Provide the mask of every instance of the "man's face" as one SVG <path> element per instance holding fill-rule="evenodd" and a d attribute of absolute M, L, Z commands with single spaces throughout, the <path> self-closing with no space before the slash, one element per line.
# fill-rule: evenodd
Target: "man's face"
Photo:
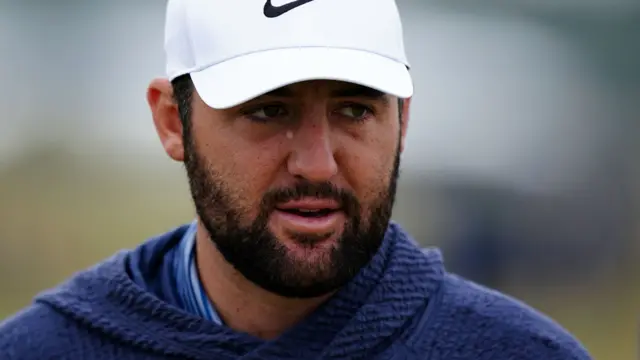
<path fill-rule="evenodd" d="M 313 297 L 325 294 L 345 284 L 368 262 L 378 249 L 389 221 L 395 195 L 401 145 L 405 134 L 400 121 L 397 99 L 370 89 L 346 83 L 327 81 L 315 81 L 295 84 L 275 91 L 230 109 L 216 110 L 209 107 L 194 92 L 189 130 L 184 128 L 184 157 L 192 195 L 199 218 L 215 244 L 226 260 L 248 279 L 267 290 L 286 297 Z"/>

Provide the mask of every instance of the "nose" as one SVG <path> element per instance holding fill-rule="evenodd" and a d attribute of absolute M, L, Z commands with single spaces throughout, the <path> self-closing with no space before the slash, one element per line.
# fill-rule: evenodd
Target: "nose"
<path fill-rule="evenodd" d="M 335 152 L 334 145 L 332 144 L 330 124 L 326 116 L 316 116 L 312 118 L 303 119 L 294 133 L 291 146 L 291 151 L 287 164 L 289 173 L 297 177 L 300 177 L 313 182 L 319 182 L 328 181 L 337 174 L 338 168 L 335 157 Z"/>

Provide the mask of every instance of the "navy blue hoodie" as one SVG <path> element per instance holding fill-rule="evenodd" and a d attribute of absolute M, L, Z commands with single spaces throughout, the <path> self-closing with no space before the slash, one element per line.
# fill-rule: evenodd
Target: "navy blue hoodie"
<path fill-rule="evenodd" d="M 565 330 L 548 318 L 516 300 L 445 272 L 440 252 L 434 249 L 422 250 L 396 224 L 391 224 L 379 251 L 372 260 L 352 281 L 306 319 L 274 340 L 265 341 L 194 316 L 181 309 L 176 298 L 172 262 L 178 244 L 187 226 L 182 226 L 160 236 L 150 239 L 135 249 L 122 252 L 94 267 L 77 274 L 64 284 L 40 294 L 31 305 L 0 324 L 0 360 L 84 359 L 91 360 L 176 359 L 226 360 L 231 359 L 301 359 L 486 360 L 570 360 L 590 359 L 585 349 Z"/>

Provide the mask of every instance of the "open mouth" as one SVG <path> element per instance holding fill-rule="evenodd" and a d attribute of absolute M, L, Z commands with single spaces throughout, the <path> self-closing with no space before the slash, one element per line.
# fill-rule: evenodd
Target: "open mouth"
<path fill-rule="evenodd" d="M 317 218 L 329 215 L 339 210 L 337 209 L 331 209 L 327 208 L 323 209 L 312 209 L 290 208 L 285 209 L 277 209 L 280 211 L 294 215 L 309 218 Z"/>
<path fill-rule="evenodd" d="M 321 233 L 325 234 L 337 231 L 341 225 L 345 220 L 345 215 L 339 202 L 331 199 L 305 198 L 278 204 L 272 218 L 276 227 L 282 229 L 290 233 L 301 233 L 316 234 Z"/>

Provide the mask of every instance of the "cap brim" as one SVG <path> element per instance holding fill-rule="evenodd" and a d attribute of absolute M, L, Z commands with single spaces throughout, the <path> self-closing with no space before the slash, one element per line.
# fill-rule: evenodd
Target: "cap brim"
<path fill-rule="evenodd" d="M 409 71 L 404 63 L 374 53 L 349 49 L 310 47 L 308 48 L 288 48 L 257 52 L 237 57 L 191 73 L 192 80 L 199 95 L 208 106 L 217 109 L 224 109 L 236 106 L 278 88 L 302 81 L 315 80 L 333 80 L 353 83 L 368 87 L 402 98 L 410 98 L 413 94 L 413 84 Z"/>

